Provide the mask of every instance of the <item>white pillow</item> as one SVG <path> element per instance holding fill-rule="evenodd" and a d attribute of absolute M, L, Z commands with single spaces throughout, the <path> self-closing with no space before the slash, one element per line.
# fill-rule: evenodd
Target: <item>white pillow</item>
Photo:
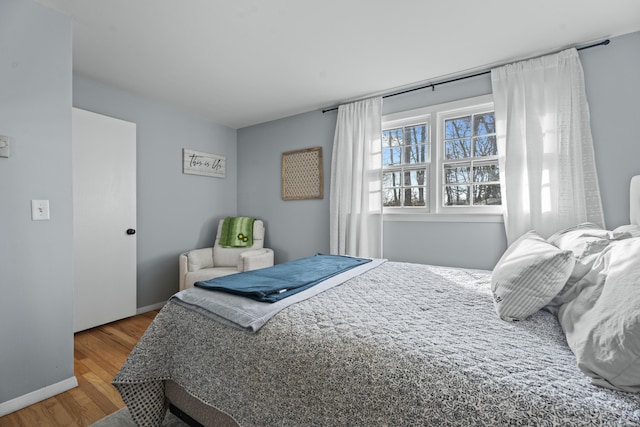
<path fill-rule="evenodd" d="M 564 250 L 571 250 L 576 258 L 580 260 L 599 253 L 613 240 L 619 240 L 631 237 L 630 233 L 622 231 L 609 231 L 591 223 L 583 223 L 558 232 L 547 239 L 548 242 Z"/>
<path fill-rule="evenodd" d="M 590 271 L 596 261 L 607 247 L 614 241 L 630 238 L 631 234 L 620 231 L 609 231 L 591 223 L 583 223 L 558 232 L 548 238 L 548 242 L 563 250 L 571 250 L 576 261 L 572 272 L 565 286 L 549 304 L 546 309 L 556 314 L 559 306 L 575 298 L 582 291 L 582 286 L 586 284 L 580 282 Z"/>
<path fill-rule="evenodd" d="M 564 286 L 571 274 L 575 261 L 571 251 L 559 249 L 548 242 L 534 231 L 530 231 L 522 236 L 508 248 L 494 268 L 491 278 L 491 288 L 493 293 L 496 312 L 501 319 L 510 321 L 525 319 L 547 305 L 558 293 Z"/>
<path fill-rule="evenodd" d="M 632 237 L 640 237 L 640 225 L 635 225 L 631 224 L 633 225 L 624 225 L 620 226 L 613 230 L 616 233 L 627 233 L 631 234 Z"/>
<path fill-rule="evenodd" d="M 561 230 L 557 232 L 546 240 L 555 245 L 558 239 L 562 238 L 564 236 L 568 233 L 575 231 L 582 230 L 603 230 L 603 228 L 597 224 L 588 222 L 584 222 Z"/>

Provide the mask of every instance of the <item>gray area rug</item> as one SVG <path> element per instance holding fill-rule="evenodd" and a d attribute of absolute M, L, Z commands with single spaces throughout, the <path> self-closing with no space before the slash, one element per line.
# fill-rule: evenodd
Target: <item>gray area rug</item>
<path fill-rule="evenodd" d="M 113 413 L 91 425 L 88 427 L 136 427 L 136 425 L 132 419 L 127 408 L 126 407 Z M 162 427 L 182 427 L 189 426 L 167 410 L 167 414 L 162 424 Z"/>

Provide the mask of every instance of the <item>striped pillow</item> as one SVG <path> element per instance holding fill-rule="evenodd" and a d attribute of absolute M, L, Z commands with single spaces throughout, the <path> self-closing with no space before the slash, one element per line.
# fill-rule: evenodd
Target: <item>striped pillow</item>
<path fill-rule="evenodd" d="M 561 290 L 571 275 L 575 262 L 572 252 L 567 250 L 562 250 L 549 243 L 534 231 L 530 231 L 522 236 L 508 248 L 496 265 L 491 275 L 491 287 L 494 299 L 494 303 L 497 313 L 501 319 L 510 321 L 523 320 L 536 312 L 549 303 Z"/>

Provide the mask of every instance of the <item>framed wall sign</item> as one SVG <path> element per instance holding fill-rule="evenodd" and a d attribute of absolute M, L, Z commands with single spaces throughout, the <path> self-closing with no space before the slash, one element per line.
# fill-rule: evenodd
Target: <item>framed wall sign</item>
<path fill-rule="evenodd" d="M 323 199 L 322 147 L 315 147 L 306 149 L 286 152 L 282 154 L 282 200 L 288 200 L 317 199 Z"/>
<path fill-rule="evenodd" d="M 226 158 L 223 156 L 191 150 L 183 148 L 183 173 L 188 174 L 208 176 L 212 177 L 225 178 L 226 174 Z"/>

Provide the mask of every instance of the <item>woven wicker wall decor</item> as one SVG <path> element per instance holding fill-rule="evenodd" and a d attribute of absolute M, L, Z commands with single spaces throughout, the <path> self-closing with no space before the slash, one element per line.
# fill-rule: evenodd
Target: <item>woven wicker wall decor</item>
<path fill-rule="evenodd" d="M 288 200 L 317 199 L 323 199 L 322 147 L 315 147 L 306 149 L 286 152 L 282 154 L 282 200 Z"/>

